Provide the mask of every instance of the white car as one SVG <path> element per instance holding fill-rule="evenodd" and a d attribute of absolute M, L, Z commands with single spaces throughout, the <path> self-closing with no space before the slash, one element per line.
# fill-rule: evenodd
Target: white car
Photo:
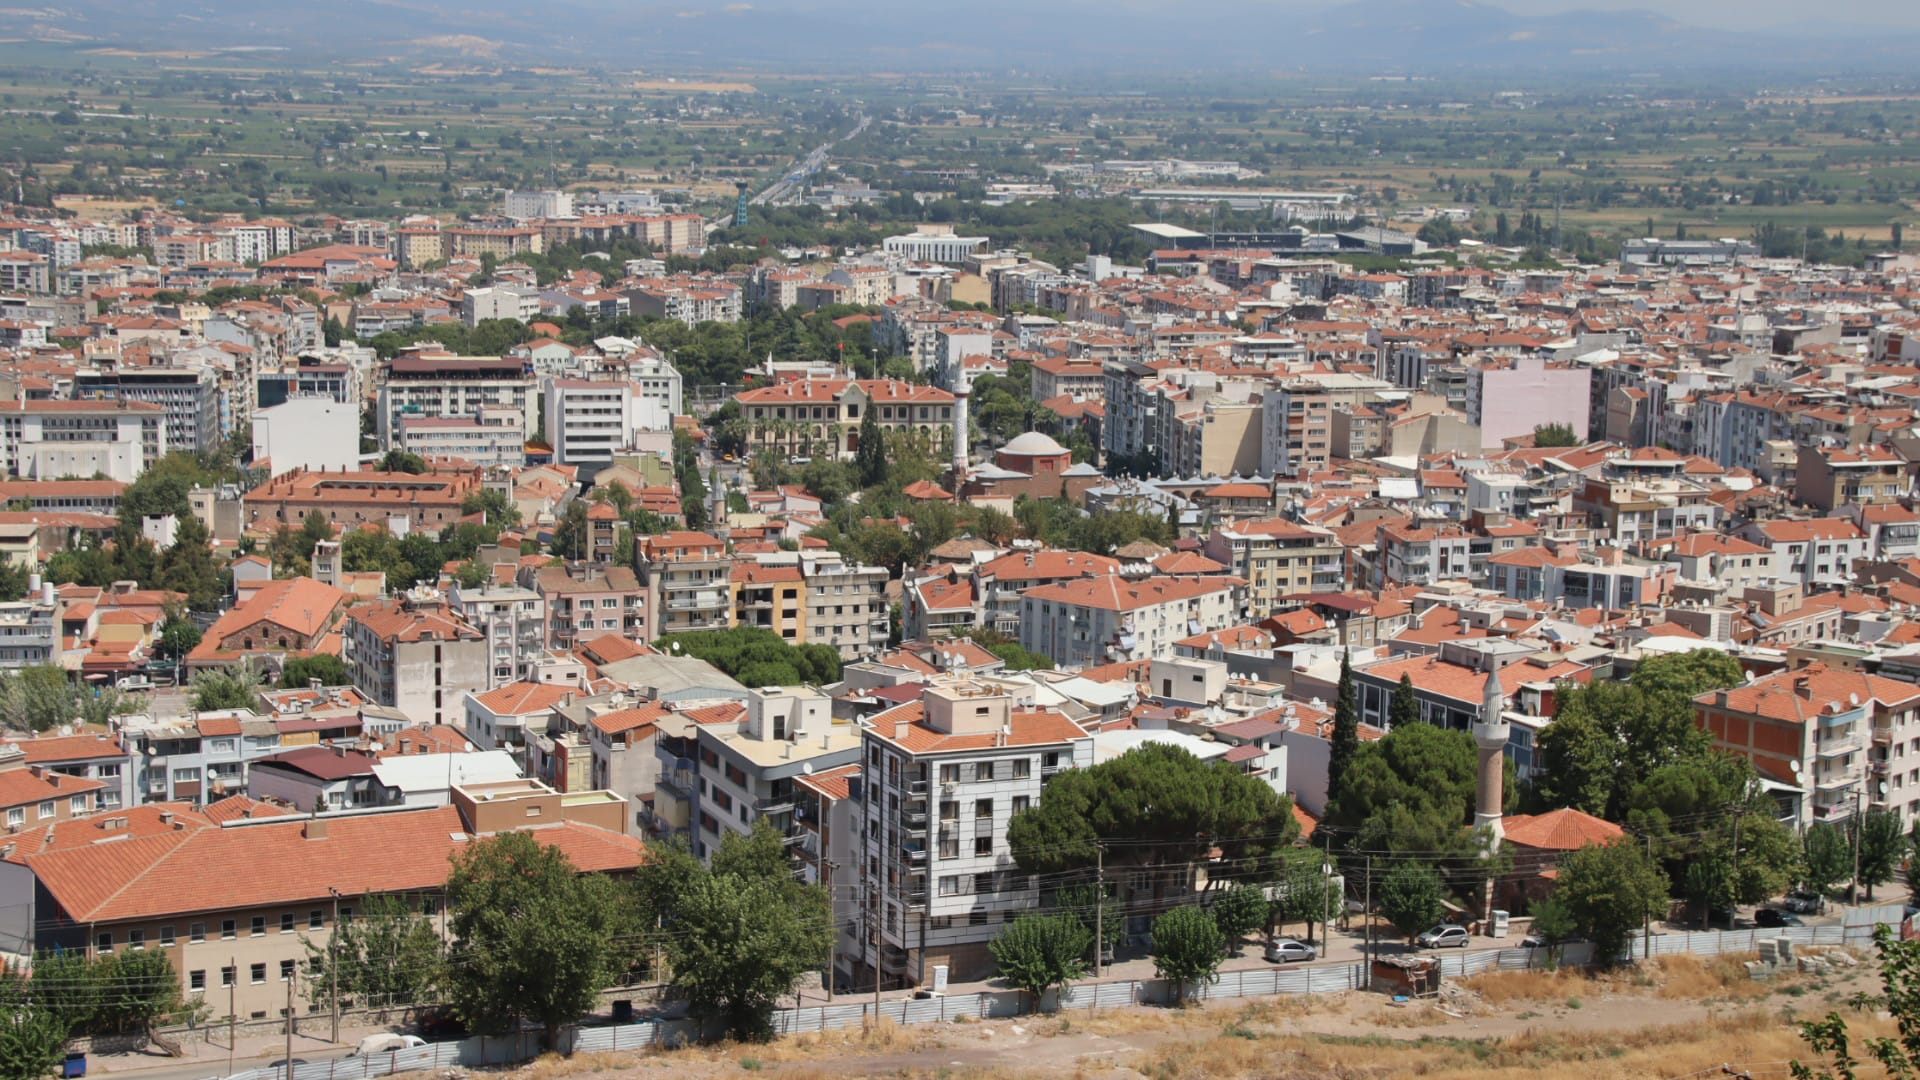
<path fill-rule="evenodd" d="M 364 1037 L 349 1056 L 362 1057 L 411 1049 L 427 1045 L 427 1041 L 417 1035 L 390 1033 L 380 1033 Z"/>

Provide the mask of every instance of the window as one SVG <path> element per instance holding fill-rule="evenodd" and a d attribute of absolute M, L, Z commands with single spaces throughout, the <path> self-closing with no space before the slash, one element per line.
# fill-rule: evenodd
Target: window
<path fill-rule="evenodd" d="M 21 827 L 24 823 L 24 808 L 14 807 L 7 810 L 7 824 L 11 827 Z"/>
<path fill-rule="evenodd" d="M 189 972 L 189 992 L 200 993 L 206 990 L 206 969 L 199 969 Z"/>
<path fill-rule="evenodd" d="M 140 950 L 145 949 L 145 943 L 146 933 L 144 929 L 130 929 L 128 936 L 129 949 Z"/>
<path fill-rule="evenodd" d="M 943 764 L 940 768 L 940 779 L 943 784 L 950 783 L 958 783 L 960 776 L 960 766 L 956 764 Z"/>
<path fill-rule="evenodd" d="M 266 920 L 264 915 L 256 915 L 251 917 L 250 926 L 250 930 L 251 936 L 263 936 L 266 931 Z"/>
<path fill-rule="evenodd" d="M 250 981 L 254 984 L 264 984 L 266 980 L 266 965 L 263 961 L 259 963 L 255 963 L 250 966 Z"/>
<path fill-rule="evenodd" d="M 958 837 L 956 833 L 949 831 L 942 831 L 939 838 L 939 856 L 943 859 L 957 858 L 959 851 Z"/>
<path fill-rule="evenodd" d="M 939 804 L 939 817 L 942 822 L 957 822 L 959 815 L 958 800 L 942 800 Z"/>
<path fill-rule="evenodd" d="M 1031 759 L 1021 758 L 1012 761 L 1012 778 L 1018 780 L 1030 778 L 1031 768 Z"/>
<path fill-rule="evenodd" d="M 992 799 L 977 799 L 974 814 L 977 820 L 991 821 L 994 813 L 994 803 Z"/>
<path fill-rule="evenodd" d="M 280 982 L 288 982 L 292 980 L 294 976 L 295 966 L 295 961 L 288 959 L 279 961 Z"/>
<path fill-rule="evenodd" d="M 237 920 L 233 919 L 224 919 L 221 925 L 221 935 L 223 940 L 231 940 L 236 937 L 237 929 Z"/>
<path fill-rule="evenodd" d="M 96 948 L 99 953 L 111 953 L 114 948 L 112 931 L 108 931 L 99 933 L 96 938 Z"/>
<path fill-rule="evenodd" d="M 939 880 L 939 886 L 938 891 L 940 896 L 950 896 L 959 895 L 962 891 L 959 885 L 960 878 L 956 876 L 941 876 Z"/>
<path fill-rule="evenodd" d="M 976 857 L 990 857 L 993 853 L 993 838 L 988 834 L 987 836 L 975 836 L 975 844 L 974 853 Z"/>
<path fill-rule="evenodd" d="M 235 984 L 237 976 L 237 969 L 232 966 L 222 966 L 221 971 L 221 987 L 230 987 Z"/>
<path fill-rule="evenodd" d="M 175 931 L 174 926 L 169 924 L 161 926 L 159 932 L 159 943 L 161 947 L 172 947 L 175 943 Z"/>
<path fill-rule="evenodd" d="M 324 925 L 324 912 L 320 909 L 313 909 L 309 913 L 308 925 L 310 929 L 321 929 Z"/>
<path fill-rule="evenodd" d="M 52 818 L 56 815 L 55 800 L 44 800 L 38 804 L 37 811 L 38 820 L 43 820 Z"/>
<path fill-rule="evenodd" d="M 1029 808 L 1030 800 L 1028 796 L 1013 796 L 1010 814 L 1017 815 L 1025 811 Z"/>
<path fill-rule="evenodd" d="M 80 816 L 88 812 L 87 796 L 81 795 L 70 796 L 69 805 L 70 816 Z"/>
<path fill-rule="evenodd" d="M 293 912 L 290 911 L 282 913 L 280 921 L 280 932 L 284 934 L 294 932 L 296 925 L 296 918 Z"/>
<path fill-rule="evenodd" d="M 206 924 L 197 922 L 190 924 L 189 935 L 190 941 L 194 943 L 201 943 L 205 941 L 206 937 Z"/>
<path fill-rule="evenodd" d="M 989 761 L 974 763 L 974 782 L 990 782 L 994 779 L 995 763 Z"/>

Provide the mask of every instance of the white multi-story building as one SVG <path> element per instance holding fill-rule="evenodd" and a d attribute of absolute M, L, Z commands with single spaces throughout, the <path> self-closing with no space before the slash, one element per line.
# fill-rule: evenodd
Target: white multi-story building
<path fill-rule="evenodd" d="M 546 612 L 544 596 L 534 590 L 517 586 L 503 586 L 489 582 L 476 589 L 463 589 L 456 582 L 448 593 L 448 605 L 468 624 L 484 634 L 488 643 L 490 677 L 486 688 L 490 690 L 518 681 L 534 680 L 534 665 L 546 652 Z"/>
<path fill-rule="evenodd" d="M 429 459 L 446 458 L 462 460 L 485 466 L 521 466 L 525 461 L 525 438 L 519 413 L 509 408 L 482 408 L 475 417 L 446 417 L 402 416 L 395 427 L 395 434 L 391 447 Z"/>
<path fill-rule="evenodd" d="M 557 218 L 574 216 L 574 202 L 571 193 L 561 190 L 541 190 L 537 191 L 509 191 L 505 196 L 503 212 L 505 216 L 516 219 Z"/>
<path fill-rule="evenodd" d="M 1034 587 L 1022 593 L 1020 635 L 1022 647 L 1051 658 L 1057 665 L 1081 667 L 1172 655 L 1175 642 L 1191 636 L 1225 629 L 1243 623 L 1246 589 L 1243 579 L 1222 576 L 1156 577 L 1132 582 L 1115 574 Z"/>
<path fill-rule="evenodd" d="M 871 980 L 876 960 L 887 982 L 930 984 L 936 966 L 945 964 L 952 979 L 972 979 L 992 970 L 987 946 L 1009 921 L 1040 903 L 1038 881 L 1016 867 L 1006 837 L 1011 818 L 1040 802 L 1045 780 L 1062 769 L 1091 765 L 1094 747 L 1086 732 L 1060 712 L 1022 708 L 1005 686 L 983 680 L 947 679 L 927 687 L 921 699 L 881 712 L 863 732 L 861 813 L 865 826 L 856 909 L 837 916 L 855 922 L 860 954 L 847 958 L 848 967 Z"/>
<path fill-rule="evenodd" d="M 389 363 L 384 384 L 379 391 L 377 418 L 381 446 L 390 449 L 394 446 L 395 427 L 402 417 L 474 418 L 485 407 L 504 407 L 515 412 L 523 440 L 535 430 L 532 405 L 536 384 L 530 363 L 516 358 L 482 358 L 415 355 L 400 355 Z"/>
<path fill-rule="evenodd" d="M 694 853 L 709 859 L 727 834 L 748 835 L 763 818 L 786 835 L 795 835 L 793 784 L 802 776 L 856 763 L 861 754 L 862 732 L 853 724 L 833 720 L 831 697 L 811 687 L 768 687 L 750 691 L 746 714 L 738 726 L 702 724 L 697 729 L 701 791 L 694 831 Z"/>
<path fill-rule="evenodd" d="M 503 285 L 469 289 L 461 296 L 460 313 L 463 322 L 471 328 L 486 320 L 510 320 L 526 323 L 541 317 L 541 294 L 537 289 Z"/>
<path fill-rule="evenodd" d="M 44 479 L 101 474 L 110 479 L 130 482 L 168 450 L 163 409 L 147 403 L 48 400 L 0 401 L 0 464 L 8 474 L 29 479 Z"/>
<path fill-rule="evenodd" d="M 358 466 L 360 445 L 360 414 L 357 405 L 342 404 L 329 397 L 297 397 L 278 405 L 256 411 L 251 424 L 254 462 L 270 462 L 272 475 L 282 475 L 295 469 L 342 472 Z"/>
<path fill-rule="evenodd" d="M 989 237 L 955 235 L 950 225 L 918 225 L 914 233 L 888 237 L 883 240 L 883 249 L 887 255 L 914 262 L 928 262 L 958 265 L 969 256 L 985 248 L 989 242 Z"/>
<path fill-rule="evenodd" d="M 598 468 L 610 464 L 615 454 L 634 447 L 636 432 L 670 430 L 678 395 L 678 376 L 675 372 L 670 386 L 661 386 L 666 380 L 657 380 L 651 393 L 632 382 L 547 377 L 543 385 L 546 436 L 553 447 L 555 463 Z"/>

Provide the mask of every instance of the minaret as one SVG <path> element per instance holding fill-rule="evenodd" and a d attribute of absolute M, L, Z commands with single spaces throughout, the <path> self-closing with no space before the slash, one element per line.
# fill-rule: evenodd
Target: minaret
<path fill-rule="evenodd" d="M 1476 829 L 1489 828 L 1496 847 L 1502 837 L 1504 754 L 1510 735 L 1510 726 L 1503 716 L 1504 694 L 1499 675 L 1497 659 L 1488 656 L 1489 668 L 1479 717 L 1473 725 L 1472 733 L 1478 748 L 1479 776 L 1474 824 Z"/>
<path fill-rule="evenodd" d="M 970 376 L 963 356 L 957 364 L 958 370 L 955 376 L 955 425 L 952 439 L 953 449 L 953 470 L 952 485 L 956 496 L 961 495 L 969 472 L 969 408 Z"/>

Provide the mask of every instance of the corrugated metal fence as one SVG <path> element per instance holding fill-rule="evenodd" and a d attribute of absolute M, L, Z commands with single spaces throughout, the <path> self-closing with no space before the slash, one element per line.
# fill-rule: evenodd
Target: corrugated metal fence
<path fill-rule="evenodd" d="M 515 1038 L 473 1038 L 412 1049 L 296 1066 L 289 1078 L 282 1070 L 262 1069 L 236 1073 L 230 1080 L 361 1080 L 415 1070 L 514 1063 L 530 1059 L 539 1053 L 539 1032 L 528 1031 Z M 863 1001 L 776 1011 L 773 1032 L 786 1035 L 861 1026 L 875 1013 L 901 1025 L 1019 1016 L 1034 1011 L 1027 995 L 1017 991 L 991 991 L 920 1000 Z M 1648 940 L 1635 933 L 1629 948 L 1631 958 L 1684 954 L 1711 955 L 1756 953 L 1761 942 L 1784 938 L 1798 946 L 1870 946 L 1876 926 L 1898 924 L 1905 914 L 1902 904 L 1848 911 L 1843 925 L 1774 929 L 1661 933 Z M 1214 982 L 1188 988 L 1187 998 L 1227 999 L 1349 991 L 1366 986 L 1365 965 L 1353 964 L 1260 968 L 1221 973 Z M 569 1052 L 612 1052 L 692 1044 L 720 1034 L 689 1018 L 571 1029 L 562 1039 Z M 1175 987 L 1164 979 L 1088 982 L 1045 995 L 1039 1011 L 1080 1010 L 1169 1003 L 1176 999 Z M 1521 970 L 1548 965 L 1547 949 L 1508 948 L 1441 955 L 1442 976 L 1457 978 L 1498 970 Z M 1557 961 L 1560 966 L 1585 966 L 1593 961 L 1590 944 L 1564 946 Z"/>

